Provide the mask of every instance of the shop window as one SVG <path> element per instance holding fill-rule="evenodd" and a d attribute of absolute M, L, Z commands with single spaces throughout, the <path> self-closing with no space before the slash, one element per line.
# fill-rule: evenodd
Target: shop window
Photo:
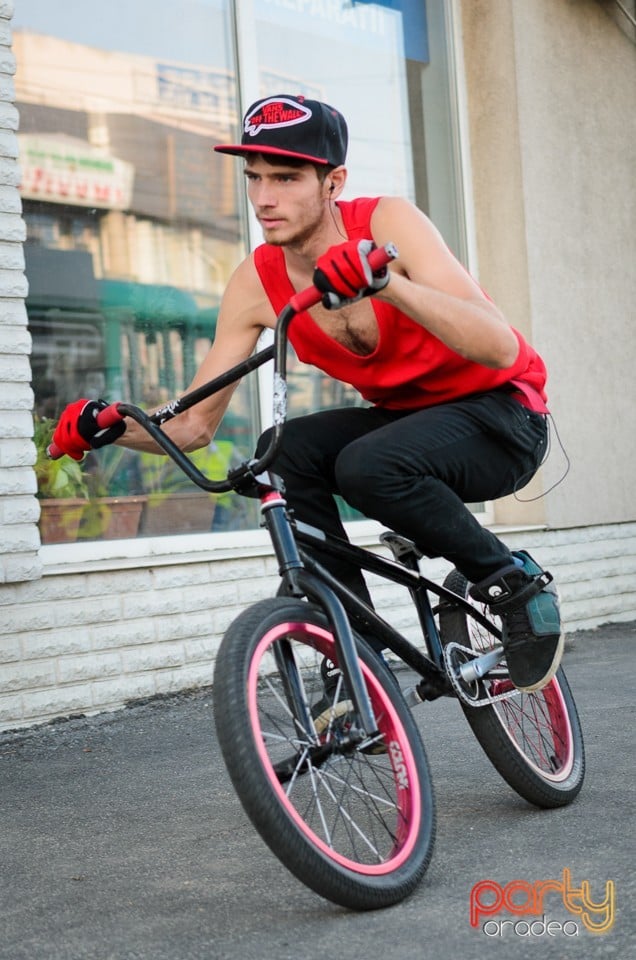
<path fill-rule="evenodd" d="M 33 384 L 38 424 L 56 417 L 67 402 L 81 396 L 129 400 L 149 407 L 185 390 L 213 338 L 219 302 L 232 270 L 261 237 L 249 234 L 239 161 L 213 155 L 213 144 L 236 139 L 242 109 L 258 96 L 288 91 L 331 101 L 348 119 L 351 135 L 348 196 L 404 194 L 431 215 L 458 256 L 465 261 L 464 224 L 449 23 L 451 5 L 440 0 L 331 0 L 322 4 L 294 0 L 112 0 L 107 6 L 94 0 L 21 0 L 14 14 L 14 42 L 23 208 L 27 229 L 28 320 L 33 337 Z M 161 458 L 144 457 L 115 448 L 89 457 L 82 468 L 91 504 L 75 535 L 89 540 L 130 534 L 106 528 L 105 500 L 114 498 L 144 501 L 137 535 L 248 529 L 258 524 L 253 505 L 231 495 L 193 522 L 174 505 L 199 493 Z M 196 457 L 217 476 L 233 460 L 251 455 L 260 428 L 259 411 L 267 415 L 267 368 L 240 384 L 213 446 Z M 290 359 L 290 414 L 361 402 L 352 389 Z"/>
<path fill-rule="evenodd" d="M 27 308 L 33 341 L 33 386 L 39 439 L 67 402 L 83 396 L 127 400 L 148 407 L 166 401 L 187 388 L 214 335 L 218 304 L 230 273 L 246 252 L 236 177 L 225 182 L 214 164 L 213 144 L 227 140 L 237 115 L 230 3 L 225 0 L 153 0 L 153 4 L 70 0 L 61 5 L 24 0 L 15 12 L 14 41 L 23 209 L 27 227 L 26 270 L 29 286 Z M 235 496 L 215 500 L 201 492 L 165 459 L 114 448 L 87 456 L 75 489 L 87 501 L 78 526 L 76 506 L 71 520 L 49 531 L 46 519 L 54 490 L 72 493 L 72 484 L 50 483 L 50 464 L 39 469 L 43 540 L 89 539 L 246 528 L 257 524 L 255 513 Z M 223 475 L 228 463 L 251 455 L 258 430 L 256 380 L 241 385 L 211 447 L 194 455 L 198 463 L 215 476 Z M 138 514 L 136 527 L 115 523 L 116 499 Z"/>

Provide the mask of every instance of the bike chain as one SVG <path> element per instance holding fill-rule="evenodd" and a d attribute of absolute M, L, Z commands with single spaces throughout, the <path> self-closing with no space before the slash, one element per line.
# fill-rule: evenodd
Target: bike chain
<path fill-rule="evenodd" d="M 453 652 L 458 651 L 462 654 L 467 654 L 472 661 L 481 655 L 473 649 L 454 642 L 452 642 L 444 647 L 443 655 L 447 674 L 456 693 L 461 701 L 473 707 L 480 707 L 489 706 L 499 701 L 506 700 L 518 695 L 521 691 L 515 688 L 500 694 L 483 697 L 471 697 L 467 691 L 467 684 L 461 680 L 456 668 L 456 663 L 452 661 Z M 472 681 L 471 686 L 479 687 L 480 680 Z M 487 674 L 481 680 L 489 678 Z"/>

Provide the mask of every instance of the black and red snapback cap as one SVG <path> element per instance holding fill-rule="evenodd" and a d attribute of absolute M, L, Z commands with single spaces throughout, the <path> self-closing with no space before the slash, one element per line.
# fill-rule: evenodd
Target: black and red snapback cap
<path fill-rule="evenodd" d="M 243 132 L 240 144 L 218 145 L 214 147 L 215 151 L 240 156 L 258 153 L 284 157 L 292 157 L 319 164 L 338 166 L 344 164 L 348 142 L 347 125 L 342 115 L 334 108 L 322 102 L 285 94 L 272 96 L 257 101 L 248 109 L 243 121 Z"/>

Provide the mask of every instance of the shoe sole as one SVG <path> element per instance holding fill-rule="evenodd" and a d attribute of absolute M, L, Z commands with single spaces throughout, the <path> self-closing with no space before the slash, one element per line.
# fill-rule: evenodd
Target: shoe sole
<path fill-rule="evenodd" d="M 330 706 L 313 719 L 315 730 L 318 735 L 322 734 L 334 721 L 344 716 L 348 713 L 352 713 L 354 709 L 352 702 L 348 700 L 344 700 Z"/>
<path fill-rule="evenodd" d="M 515 686 L 519 691 L 528 693 L 537 692 L 547 686 L 554 677 L 560 665 L 564 650 L 564 633 L 561 631 L 558 643 L 551 665 L 549 669 L 542 679 L 531 685 L 525 686 Z"/>

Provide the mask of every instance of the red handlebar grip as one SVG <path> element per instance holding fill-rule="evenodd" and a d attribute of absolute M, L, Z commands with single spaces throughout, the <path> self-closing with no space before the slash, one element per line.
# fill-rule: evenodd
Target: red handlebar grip
<path fill-rule="evenodd" d="M 396 247 L 393 243 L 388 243 L 382 247 L 378 247 L 369 253 L 368 260 L 373 272 L 379 271 L 398 256 L 398 252 Z M 320 302 L 323 294 L 312 285 L 304 290 L 294 295 L 290 300 L 290 304 L 297 314 Z"/>
<path fill-rule="evenodd" d="M 313 285 L 297 293 L 290 299 L 289 303 L 296 313 L 302 312 L 314 305 L 320 302 L 322 295 Z"/>
<path fill-rule="evenodd" d="M 368 257 L 369 264 L 374 272 L 379 270 L 398 257 L 398 251 L 396 246 L 392 243 L 388 243 L 381 247 L 377 248 L 371 251 Z"/>
<path fill-rule="evenodd" d="M 113 426 L 125 418 L 119 412 L 118 403 L 113 403 L 99 412 L 97 415 L 96 420 L 99 427 L 103 429 Z"/>

